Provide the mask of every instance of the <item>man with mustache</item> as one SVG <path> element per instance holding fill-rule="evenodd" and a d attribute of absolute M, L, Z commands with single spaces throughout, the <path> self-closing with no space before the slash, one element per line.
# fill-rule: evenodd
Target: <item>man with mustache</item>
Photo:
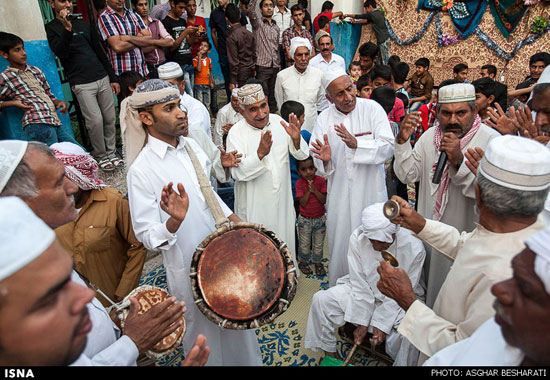
<path fill-rule="evenodd" d="M 340 69 L 346 72 L 346 64 L 344 58 L 332 52 L 335 48 L 332 37 L 330 35 L 326 35 L 319 38 L 317 42 L 317 47 L 320 53 L 310 59 L 310 66 L 320 69 L 324 73 L 333 70 Z M 323 98 L 318 108 L 319 113 L 323 111 L 329 107 L 330 103 L 326 97 Z"/>
<path fill-rule="evenodd" d="M 289 154 L 298 160 L 303 160 L 309 156 L 309 151 L 306 143 L 302 137 L 297 117 L 291 113 L 289 123 L 285 123 L 281 117 L 275 114 L 271 114 L 267 99 L 260 84 L 247 84 L 238 90 L 237 94 L 243 119 L 232 126 L 227 136 L 227 150 L 232 151 L 236 150 L 243 155 L 239 166 L 231 168 L 231 173 L 235 183 L 235 213 L 242 219 L 248 222 L 263 224 L 268 229 L 276 233 L 280 239 L 286 243 L 291 253 L 296 266 L 295 237 L 295 212 L 291 186 Z"/>
<path fill-rule="evenodd" d="M 494 315 L 492 307 L 494 300 L 491 288 L 494 284 L 511 276 L 510 260 L 525 248 L 524 241 L 547 227 L 541 214 L 550 186 L 550 150 L 538 142 L 519 136 L 506 135 L 497 137 L 490 141 L 477 170 L 474 187 L 476 206 L 479 210 L 479 225 L 471 232 L 461 231 L 449 225 L 423 217 L 407 202 L 398 197 L 393 197 L 400 205 L 400 215 L 393 222 L 413 231 L 417 237 L 447 257 L 453 264 L 444 282 L 432 308 L 417 300 L 407 275 L 401 269 L 393 269 L 384 263 L 377 269 L 380 274 L 379 290 L 387 296 L 394 299 L 406 312 L 398 331 L 421 351 L 420 364 L 440 350 L 472 335 L 477 328 Z"/>
<path fill-rule="evenodd" d="M 385 178 L 384 163 L 392 157 L 394 138 L 387 115 L 383 108 L 373 100 L 357 98 L 355 87 L 345 70 L 338 70 L 325 73 L 324 82 L 326 96 L 331 104 L 329 108 L 322 112 L 317 118 L 310 141 L 310 149 L 314 154 L 314 163 L 321 176 L 328 176 L 327 217 L 327 230 L 329 265 L 328 263 L 329 286 L 333 286 L 338 278 L 348 274 L 347 253 L 351 234 L 361 223 L 361 211 L 373 203 L 384 202 L 388 198 Z"/>
<path fill-rule="evenodd" d="M 285 102 L 291 100 L 300 102 L 305 108 L 305 119 L 302 128 L 310 132 L 312 131 L 317 115 L 317 110 L 325 96 L 324 88 L 322 84 L 323 73 L 318 69 L 309 65 L 310 58 L 313 51 L 313 47 L 308 38 L 296 37 L 291 39 L 290 49 L 290 53 L 293 58 L 293 65 L 283 70 L 278 73 L 275 85 L 275 96 L 279 110 Z"/>
<path fill-rule="evenodd" d="M 425 366 L 484 366 L 499 367 L 522 366 L 548 366 L 550 362 L 550 351 L 548 334 L 550 317 L 550 252 L 547 245 L 550 240 L 550 228 L 545 229 L 525 241 L 526 247 L 512 259 L 513 276 L 494 285 L 491 290 L 495 298 L 494 308 L 496 313 L 495 317 L 488 320 L 470 337 L 441 350 L 426 362 Z"/>
<path fill-rule="evenodd" d="M 417 210 L 424 218 L 437 220 L 454 227 L 460 231 L 472 231 L 478 219 L 475 208 L 475 197 L 474 176 L 463 162 L 466 149 L 476 147 L 484 149 L 491 138 L 500 134 L 480 121 L 476 101 L 474 85 L 461 83 L 444 86 L 439 89 L 435 125 L 422 134 L 413 147 L 410 142 L 411 136 L 421 121 L 419 112 L 411 112 L 403 119 L 400 130 L 395 140 L 395 154 L 394 171 L 399 180 L 406 184 L 419 182 L 419 190 L 416 196 Z M 427 247 L 427 256 L 425 266 L 427 286 L 426 302 L 428 306 L 432 306 L 434 301 L 451 265 L 451 261 Z M 444 152 L 447 158 L 439 185 L 431 182 L 440 156 Z"/>

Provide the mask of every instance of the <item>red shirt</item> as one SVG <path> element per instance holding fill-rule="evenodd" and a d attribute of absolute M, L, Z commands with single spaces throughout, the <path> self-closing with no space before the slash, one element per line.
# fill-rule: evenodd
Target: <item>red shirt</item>
<path fill-rule="evenodd" d="M 190 26 L 195 26 L 199 28 L 201 25 L 203 28 L 204 33 L 205 31 L 204 37 L 205 35 L 204 39 L 208 40 L 207 33 L 207 26 L 206 22 L 204 18 L 199 16 L 195 16 L 195 21 L 196 22 L 192 23 L 188 20 L 187 21 L 187 25 Z M 197 55 L 201 40 L 200 40 L 192 45 L 191 46 L 191 53 L 193 58 L 197 56 Z"/>
<path fill-rule="evenodd" d="M 329 19 L 331 21 L 333 17 L 333 13 L 328 13 L 321 13 L 314 18 L 313 24 L 315 35 L 319 30 L 319 24 L 318 22 L 320 17 L 323 16 L 327 16 Z M 329 22 L 329 27 L 327 31 L 330 35 L 330 24 Z"/>
<path fill-rule="evenodd" d="M 325 213 L 325 208 L 324 204 L 319 201 L 315 195 L 310 194 L 308 202 L 304 208 L 301 204 L 300 207 L 300 214 L 305 217 L 316 218 L 322 217 Z M 308 184 L 306 180 L 301 177 L 296 181 L 295 187 L 296 191 L 296 198 L 301 198 L 307 192 Z M 320 193 L 325 194 L 327 193 L 327 181 L 323 178 L 316 175 L 314 178 L 313 185 Z"/>

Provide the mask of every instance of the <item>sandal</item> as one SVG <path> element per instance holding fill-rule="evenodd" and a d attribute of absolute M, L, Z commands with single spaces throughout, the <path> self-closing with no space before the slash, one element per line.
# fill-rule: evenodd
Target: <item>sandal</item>
<path fill-rule="evenodd" d="M 114 166 L 115 168 L 119 168 L 123 166 L 124 166 L 124 164 L 123 160 L 122 160 L 117 157 L 113 157 L 115 158 L 111 158 L 110 161 Z"/>
<path fill-rule="evenodd" d="M 102 170 L 107 171 L 111 171 L 115 169 L 115 167 L 109 158 L 105 158 L 101 160 L 100 160 L 98 164 L 98 165 Z"/>
<path fill-rule="evenodd" d="M 313 273 L 312 269 L 309 266 L 306 262 L 299 262 L 298 266 L 302 273 L 306 275 L 309 275 Z"/>
<path fill-rule="evenodd" d="M 323 265 L 321 264 L 315 264 L 315 271 L 317 276 L 322 277 L 326 275 L 326 272 Z"/>

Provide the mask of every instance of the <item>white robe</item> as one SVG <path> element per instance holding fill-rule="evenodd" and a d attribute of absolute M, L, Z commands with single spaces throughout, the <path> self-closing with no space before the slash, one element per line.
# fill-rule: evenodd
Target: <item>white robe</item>
<path fill-rule="evenodd" d="M 349 274 L 339 279 L 334 287 L 318 292 L 313 296 L 305 336 L 305 347 L 315 351 L 322 350 L 329 352 L 336 352 L 335 330 L 346 322 L 369 327 L 369 333 L 374 326 L 388 335 L 385 344 L 386 352 L 395 360 L 394 365 L 416 365 L 419 352 L 397 333 L 397 328 L 403 316 L 404 312 L 394 300 L 384 295 L 376 287 L 380 278 L 377 270 L 382 260 L 380 252 L 374 250 L 367 236 L 358 227 L 349 239 L 349 250 L 348 254 Z M 417 297 L 423 299 L 424 289 L 421 274 L 426 251 L 421 241 L 413 236 L 409 230 L 401 229 L 396 234 L 396 241 L 387 249 L 397 257 L 400 268 L 406 271 L 410 278 Z"/>
<path fill-rule="evenodd" d="M 204 334 L 211 350 L 207 365 L 262 365 L 262 359 L 257 339 L 254 330 L 238 331 L 224 329 L 209 321 L 195 305 L 189 277 L 191 261 L 197 246 L 211 233 L 216 230 L 214 220 L 200 189 L 195 171 L 184 146 L 190 144 L 206 174 L 211 173 L 211 163 L 207 156 L 193 139 L 181 137 L 177 149 L 149 135 L 148 142 L 129 169 L 128 178 L 129 200 L 133 226 L 136 236 L 148 250 L 161 250 L 167 277 L 168 291 L 180 301 L 184 301 L 187 308 L 185 315 L 187 330 L 183 342 L 185 353 L 189 352 L 198 334 Z M 189 209 L 184 220 L 176 233 L 172 235 L 165 226 L 170 216 L 160 209 L 162 187 L 173 181 L 175 189 L 178 183 L 182 183 L 189 198 Z M 215 195 L 225 215 L 229 216 L 233 212 Z"/>
<path fill-rule="evenodd" d="M 270 152 L 260 161 L 257 152 L 260 142 L 262 130 L 252 127 L 243 119 L 231 128 L 226 141 L 227 151 L 236 150 L 243 155 L 239 166 L 231 168 L 231 173 L 235 183 L 235 214 L 245 221 L 264 225 L 267 229 L 272 231 L 287 245 L 296 264 L 295 239 L 295 210 L 292 196 L 289 157 L 289 153 L 298 160 L 302 160 L 308 157 L 309 151 L 304 139 L 300 137 L 300 149 L 296 149 L 292 140 L 280 123 L 283 119 L 279 115 L 269 114 L 270 122 L 262 131 L 271 130 L 273 141 Z"/>
<path fill-rule="evenodd" d="M 322 83 L 323 75 L 321 71 L 314 67 L 308 66 L 304 73 L 299 73 L 294 65 L 279 72 L 276 79 L 275 86 L 275 97 L 279 111 L 285 101 L 296 101 L 302 104 L 305 109 L 305 115 L 303 124 L 301 128 L 311 132 L 318 114 L 317 111 L 322 101 L 325 97 L 325 91 Z"/>
<path fill-rule="evenodd" d="M 423 241 L 454 260 L 452 267 L 436 299 L 432 309 L 419 301 L 415 301 L 408 309 L 399 327 L 398 331 L 421 351 L 419 364 L 443 348 L 469 337 L 483 322 L 494 316 L 493 302 L 495 298 L 490 289 L 494 284 L 512 277 L 511 259 L 525 248 L 524 241 L 546 227 L 544 220 L 540 216 L 535 223 L 521 230 L 508 233 L 494 233 L 480 226 L 470 233 L 461 232 L 450 226 L 431 220 L 426 220 L 426 226 L 416 235 Z"/>
<path fill-rule="evenodd" d="M 348 273 L 347 252 L 349 239 L 354 229 L 361 225 L 361 214 L 364 208 L 372 204 L 387 201 L 386 178 L 383 163 L 392 157 L 394 138 L 387 115 L 381 106 L 372 100 L 357 98 L 357 104 L 354 110 L 346 115 L 337 110 L 333 104 L 318 116 L 310 141 L 310 148 L 317 139 L 324 143 L 323 135 L 327 133 L 331 149 L 332 157 L 326 168 L 321 160 L 314 158 L 314 163 L 320 176 L 328 177 L 327 210 L 327 236 L 329 261 L 328 266 L 329 286 L 333 286 L 337 279 Z M 348 131 L 357 136 L 358 145 L 356 149 L 349 149 L 336 133 L 334 126 L 343 123 Z"/>
<path fill-rule="evenodd" d="M 331 58 L 328 63 L 322 56 L 323 55 L 319 53 L 310 59 L 309 66 L 314 67 L 319 69 L 323 74 L 329 71 L 342 70 L 347 73 L 347 67 L 344 58 L 334 53 L 331 54 Z M 330 104 L 329 100 L 324 96 L 318 108 L 319 112 L 323 111 L 328 108 Z"/>
<path fill-rule="evenodd" d="M 402 144 L 395 143 L 395 160 L 393 168 L 396 175 L 401 182 L 406 184 L 420 182 L 419 190 L 416 201 L 418 213 L 427 219 L 433 219 L 433 212 L 437 195 L 436 191 L 438 186 L 431 183 L 431 173 L 432 167 L 438 156 L 434 143 L 434 128 L 429 128 L 420 138 L 413 149 L 409 142 Z M 471 232 L 479 218 L 475 211 L 475 191 L 474 186 L 475 178 L 464 162 L 457 171 L 453 166 L 449 169 L 450 181 L 448 191 L 448 201 L 440 221 L 461 231 Z M 427 256 L 425 265 L 427 290 L 426 297 L 426 304 L 432 306 L 452 264 L 451 260 L 435 252 L 430 248 L 426 246 Z M 491 138 L 500 135 L 497 131 L 483 124 L 477 132 L 461 152 L 465 152 L 468 148 L 481 147 L 484 151 Z"/>
<path fill-rule="evenodd" d="M 203 130 L 212 140 L 212 126 L 210 114 L 208 110 L 202 102 L 186 93 L 180 96 L 181 104 L 184 105 L 187 110 L 188 121 L 188 125 L 190 130 L 194 129 L 198 129 Z"/>
<path fill-rule="evenodd" d="M 139 353 L 135 343 L 126 335 L 121 335 L 120 329 L 114 324 L 105 308 L 96 297 L 87 306 L 90 319 L 92 323 L 92 329 L 88 334 L 85 349 L 77 360 L 70 365 L 72 366 L 135 366 Z M 72 281 L 76 282 L 82 286 L 87 287 L 85 283 L 74 270 L 71 276 Z"/>
<path fill-rule="evenodd" d="M 468 338 L 447 347 L 438 352 L 423 364 L 426 366 L 437 366 L 452 367 L 457 366 L 480 367 L 504 367 L 519 366 L 522 362 L 525 356 L 520 349 L 510 346 L 504 339 L 500 326 L 495 322 L 494 318 L 490 318 L 476 330 L 474 334 Z"/>
<path fill-rule="evenodd" d="M 213 134 L 213 141 L 216 146 L 220 149 L 224 149 L 223 142 L 223 125 L 230 123 L 234 124 L 243 119 L 242 115 L 234 109 L 231 103 L 228 103 L 220 109 L 216 115 L 216 117 Z"/>

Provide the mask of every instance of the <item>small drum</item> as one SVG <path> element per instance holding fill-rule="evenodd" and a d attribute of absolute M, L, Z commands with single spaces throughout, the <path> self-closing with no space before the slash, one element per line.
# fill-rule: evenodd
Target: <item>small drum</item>
<path fill-rule="evenodd" d="M 192 259 L 190 276 L 193 295 L 198 308 L 208 319 L 224 328 L 238 330 L 252 329 L 270 323 L 287 309 L 295 294 L 297 285 L 296 270 L 290 252 L 284 243 L 275 234 L 261 225 L 250 223 L 234 223 L 230 222 L 223 225 L 210 235 L 198 246 Z"/>
<path fill-rule="evenodd" d="M 133 290 L 119 305 L 121 309 L 120 318 L 121 327 L 124 328 L 125 321 L 130 311 L 130 297 L 135 297 L 139 304 L 139 309 L 138 314 L 143 314 L 150 310 L 151 308 L 169 298 L 170 296 L 166 291 L 160 288 L 146 285 L 143 285 Z M 182 315 L 181 319 L 183 323 L 171 334 L 167 336 L 159 342 L 150 350 L 146 352 L 146 356 L 154 360 L 158 359 L 173 352 L 178 347 L 182 340 L 186 330 L 186 325 L 184 317 Z"/>

